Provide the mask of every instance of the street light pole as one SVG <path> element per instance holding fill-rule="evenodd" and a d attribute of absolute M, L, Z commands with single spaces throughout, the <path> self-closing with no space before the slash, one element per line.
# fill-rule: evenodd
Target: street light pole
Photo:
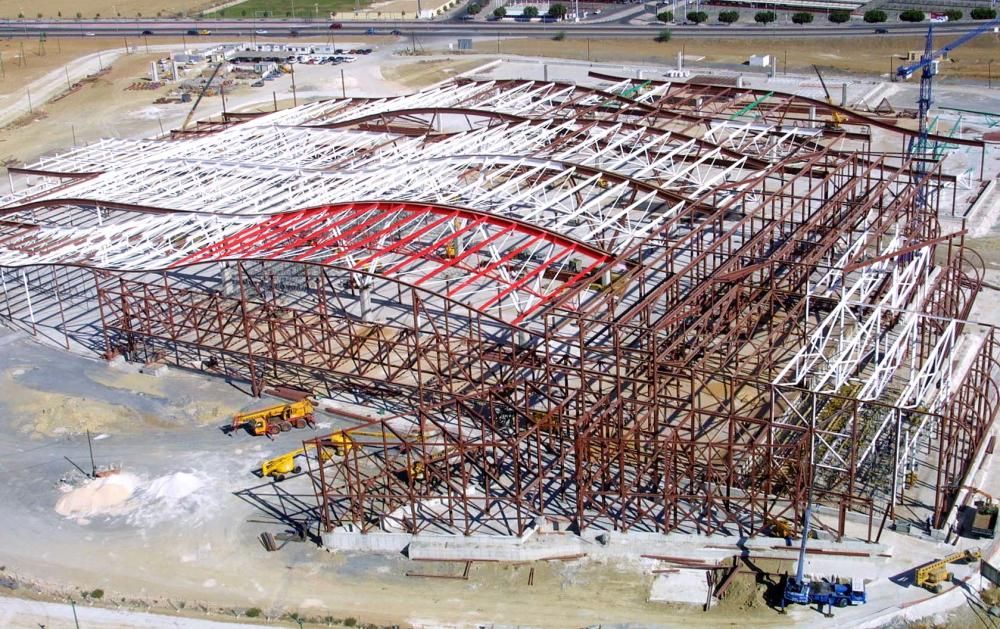
<path fill-rule="evenodd" d="M 991 68 L 992 60 L 988 60 L 988 89 L 992 89 L 992 77 Z"/>

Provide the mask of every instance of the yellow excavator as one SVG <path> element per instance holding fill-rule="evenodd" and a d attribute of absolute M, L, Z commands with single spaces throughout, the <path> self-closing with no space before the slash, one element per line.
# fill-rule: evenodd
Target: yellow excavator
<path fill-rule="evenodd" d="M 830 111 L 831 121 L 826 124 L 827 128 L 832 129 L 840 129 L 841 125 L 849 121 L 849 118 L 843 114 L 833 109 L 834 105 L 832 98 L 828 90 L 819 68 L 815 65 L 812 65 L 820 81 L 825 94 L 827 104 L 830 106 Z"/>
<path fill-rule="evenodd" d="M 253 434 L 257 436 L 266 435 L 272 437 L 281 432 L 286 432 L 294 428 L 315 427 L 315 403 L 307 397 L 299 401 L 280 404 L 249 412 L 234 415 L 229 431 L 233 432 L 245 427 Z"/>
<path fill-rule="evenodd" d="M 948 564 L 959 561 L 971 562 L 981 559 L 981 552 L 977 549 L 973 549 L 955 552 L 941 559 L 917 568 L 914 580 L 916 585 L 925 588 L 934 593 L 940 593 L 943 589 L 945 583 L 950 582 L 953 578 L 953 573 L 947 570 Z"/>

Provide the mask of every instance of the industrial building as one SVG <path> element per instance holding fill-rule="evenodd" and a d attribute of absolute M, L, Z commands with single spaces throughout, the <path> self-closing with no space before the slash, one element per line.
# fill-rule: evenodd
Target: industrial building
<path fill-rule="evenodd" d="M 944 526 L 997 410 L 998 331 L 966 320 L 982 282 L 982 263 L 964 245 L 962 221 L 993 189 L 980 183 L 985 146 L 977 140 L 931 136 L 955 149 L 919 155 L 906 151 L 915 131 L 808 98 L 731 86 L 594 76 L 591 86 L 555 82 L 462 80 L 396 98 L 327 100 L 267 114 L 235 114 L 153 140 L 107 140 L 13 169 L 0 227 L 0 319 L 70 351 L 205 371 L 245 385 L 257 395 L 280 384 L 323 398 L 363 397 L 372 412 L 339 455 L 308 462 L 323 530 L 518 536 L 542 524 L 563 530 L 754 535 L 781 519 L 797 522 L 810 502 L 821 534 L 876 539 L 880 528 L 905 519 Z M 903 488 L 916 482 L 928 488 L 926 507 L 902 506 Z M 947 157 L 962 154 L 973 172 L 948 167 Z"/>

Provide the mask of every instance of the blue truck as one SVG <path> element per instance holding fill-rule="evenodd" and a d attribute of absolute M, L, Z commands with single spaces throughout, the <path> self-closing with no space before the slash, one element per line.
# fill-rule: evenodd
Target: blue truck
<path fill-rule="evenodd" d="M 867 603 L 867 595 L 862 584 L 853 580 L 849 583 L 845 583 L 838 580 L 816 580 L 799 582 L 795 579 L 789 579 L 784 590 L 783 604 L 801 604 L 805 605 L 816 604 L 821 611 L 835 607 L 842 608 L 851 605 L 860 605 Z"/>

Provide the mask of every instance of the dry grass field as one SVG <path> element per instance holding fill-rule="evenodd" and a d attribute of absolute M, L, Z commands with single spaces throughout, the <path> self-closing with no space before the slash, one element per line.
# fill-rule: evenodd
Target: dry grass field
<path fill-rule="evenodd" d="M 673 65 L 680 50 L 688 56 L 703 57 L 706 63 L 741 64 L 752 54 L 774 54 L 778 61 L 778 73 L 784 71 L 787 58 L 787 71 L 812 72 L 811 64 L 844 72 L 870 74 L 884 74 L 901 63 L 900 57 L 912 50 L 922 50 L 924 43 L 922 37 L 886 37 L 867 33 L 855 38 L 823 38 L 776 41 L 737 39 L 698 40 L 694 39 L 675 39 L 668 43 L 634 40 L 598 40 L 568 39 L 561 41 L 534 39 L 507 39 L 500 42 L 500 53 L 587 60 L 598 61 L 630 61 Z M 988 61 L 998 62 L 997 73 L 1000 77 L 1000 38 L 996 35 L 984 35 L 967 44 L 955 53 L 953 61 L 941 63 L 941 76 L 987 79 Z M 475 52 L 498 53 L 497 41 L 480 41 L 475 44 Z M 939 37 L 935 42 L 939 48 L 953 37 Z"/>
<path fill-rule="evenodd" d="M 165 17 L 179 14 L 199 12 L 221 3 L 215 0 L 47 0 L 35 4 L 17 0 L 0 0 L 0 18 L 16 18 L 20 14 L 27 18 L 36 18 L 39 14 L 47 18 L 58 17 L 73 18 L 79 13 L 86 19 L 94 18 L 98 14 L 104 18 L 117 16 L 126 17 L 154 17 L 160 14 Z"/>
<path fill-rule="evenodd" d="M 422 88 L 455 76 L 486 64 L 491 61 L 482 59 L 470 60 L 458 58 L 443 60 L 427 60 L 382 67 L 382 74 L 384 78 L 404 85 L 411 88 Z"/>

